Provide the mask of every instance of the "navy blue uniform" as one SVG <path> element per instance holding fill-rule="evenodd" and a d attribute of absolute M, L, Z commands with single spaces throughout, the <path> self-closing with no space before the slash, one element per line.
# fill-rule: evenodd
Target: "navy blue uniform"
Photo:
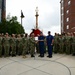
<path fill-rule="evenodd" d="M 45 37 L 43 36 L 39 36 L 38 38 L 39 42 L 39 46 L 40 54 L 41 57 L 44 57 L 44 41 Z"/>
<path fill-rule="evenodd" d="M 55 38 L 51 35 L 48 35 L 46 38 L 48 49 L 48 56 L 51 57 L 52 57 L 52 49 L 53 45 L 52 44 L 52 40 Z"/>

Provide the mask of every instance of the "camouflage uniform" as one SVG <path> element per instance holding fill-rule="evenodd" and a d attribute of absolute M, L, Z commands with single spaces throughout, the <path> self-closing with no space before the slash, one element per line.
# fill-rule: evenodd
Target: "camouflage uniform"
<path fill-rule="evenodd" d="M 5 37 L 1 40 L 3 41 L 4 51 L 4 55 L 5 57 L 9 56 L 9 50 L 10 48 L 9 37 Z"/>
<path fill-rule="evenodd" d="M 18 44 L 19 40 L 18 42 L 18 36 L 16 34 L 16 55 L 18 55 Z"/>
<path fill-rule="evenodd" d="M 60 35 L 59 42 L 59 49 L 60 47 L 59 52 L 59 53 L 63 53 L 63 42 L 62 35 Z"/>
<path fill-rule="evenodd" d="M 62 53 L 65 53 L 66 47 L 66 38 L 65 34 L 62 38 L 62 46 L 63 44 L 62 49 L 63 49 Z"/>
<path fill-rule="evenodd" d="M 72 48 L 72 54 L 75 55 L 75 36 L 73 36 Z"/>
<path fill-rule="evenodd" d="M 66 36 L 66 54 L 70 54 L 70 46 L 71 48 L 70 41 L 70 36 Z"/>
<path fill-rule="evenodd" d="M 72 44 L 74 41 L 73 42 L 73 38 L 74 37 L 70 36 L 70 55 L 72 52 Z"/>
<path fill-rule="evenodd" d="M 4 36 L 5 37 L 3 33 L 1 34 L 2 38 L 2 55 L 4 55 L 4 50 L 3 41 Z"/>
<path fill-rule="evenodd" d="M 37 41 L 36 46 L 37 53 L 39 53 L 39 43 Z"/>
<path fill-rule="evenodd" d="M 56 35 L 54 37 L 54 44 L 53 49 L 54 53 L 60 52 L 59 51 L 59 37 L 60 36 Z"/>
<path fill-rule="evenodd" d="M 32 58 L 34 56 L 35 48 L 35 38 L 34 37 L 30 37 L 29 40 L 30 52 Z"/>
<path fill-rule="evenodd" d="M 16 56 L 16 38 L 15 37 L 11 37 L 10 40 L 11 54 L 12 56 Z"/>
<path fill-rule="evenodd" d="M 20 35 L 18 35 L 17 41 L 17 45 L 18 51 L 17 49 L 17 54 L 20 55 L 22 54 L 22 37 L 21 39 Z"/>
<path fill-rule="evenodd" d="M 0 37 L 0 57 L 2 57 L 2 37 Z"/>
<path fill-rule="evenodd" d="M 24 55 L 25 57 L 28 50 L 28 38 L 27 37 L 23 37 L 22 40 L 23 51 L 22 53 L 23 57 Z"/>

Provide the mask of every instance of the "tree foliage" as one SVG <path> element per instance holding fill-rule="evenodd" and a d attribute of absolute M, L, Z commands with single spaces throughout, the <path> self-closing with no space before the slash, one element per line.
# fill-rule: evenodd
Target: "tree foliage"
<path fill-rule="evenodd" d="M 25 33 L 23 26 L 17 21 L 17 17 L 15 16 L 10 19 L 8 20 L 3 20 L 0 24 L 0 33 L 4 33 L 8 32 L 10 34 L 14 33 L 15 34 L 21 34 Z"/>

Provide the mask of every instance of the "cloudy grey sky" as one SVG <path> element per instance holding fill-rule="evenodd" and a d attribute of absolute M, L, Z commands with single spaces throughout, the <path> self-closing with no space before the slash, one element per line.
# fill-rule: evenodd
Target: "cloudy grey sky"
<path fill-rule="evenodd" d="M 17 16 L 18 18 L 18 20 L 21 24 L 21 17 L 20 19 L 21 10 L 22 10 L 25 17 L 24 19 L 23 17 L 23 26 L 25 30 L 25 32 L 29 34 L 31 31 L 31 29 L 35 27 L 36 22 L 34 21 L 36 21 L 35 18 L 36 20 L 35 15 L 35 10 L 38 5 L 38 7 L 39 13 L 38 11 L 39 15 L 38 21 L 39 19 L 38 23 L 39 21 L 39 29 L 42 30 L 45 35 L 47 35 L 47 32 L 50 30 L 53 35 L 54 35 L 55 32 L 60 33 L 60 0 L 5 0 L 7 1 L 6 4 L 6 14 L 7 16 L 10 12 L 10 16 Z"/>

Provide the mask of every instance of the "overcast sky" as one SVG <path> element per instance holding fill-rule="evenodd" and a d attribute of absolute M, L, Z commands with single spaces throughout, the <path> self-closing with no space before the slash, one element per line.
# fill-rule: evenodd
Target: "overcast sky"
<path fill-rule="evenodd" d="M 25 32 L 29 34 L 31 31 L 31 29 L 35 27 L 36 22 L 35 18 L 36 20 L 35 15 L 36 14 L 35 11 L 36 7 L 38 6 L 38 11 L 39 9 L 38 14 L 39 12 L 38 23 L 39 21 L 38 25 L 40 26 L 38 26 L 40 30 L 42 30 L 45 35 L 47 35 L 47 32 L 50 31 L 51 31 L 51 32 L 53 36 L 55 32 L 60 33 L 60 0 L 6 0 L 6 14 L 7 16 L 10 12 L 10 16 L 17 16 L 18 18 L 18 20 L 21 24 L 21 17 L 20 19 L 21 11 L 22 10 L 25 17 L 23 19 L 23 26 L 25 30 Z"/>

